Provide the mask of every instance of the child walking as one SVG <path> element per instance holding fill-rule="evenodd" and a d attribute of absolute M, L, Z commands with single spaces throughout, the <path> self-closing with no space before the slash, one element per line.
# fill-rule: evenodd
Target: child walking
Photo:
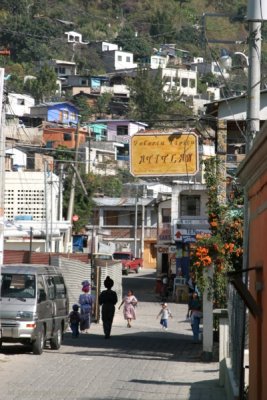
<path fill-rule="evenodd" d="M 161 324 L 163 329 L 166 330 L 168 329 L 168 319 L 169 317 L 173 318 L 171 313 L 168 307 L 167 303 L 162 303 L 161 305 L 162 307 L 158 315 L 157 316 L 157 320 L 160 316 L 160 324 Z"/>
<path fill-rule="evenodd" d="M 79 337 L 79 325 L 81 320 L 81 316 L 78 310 L 79 310 L 79 306 L 76 304 L 75 303 L 72 307 L 72 311 L 73 310 L 69 315 L 69 319 L 70 327 L 72 331 L 72 337 Z"/>

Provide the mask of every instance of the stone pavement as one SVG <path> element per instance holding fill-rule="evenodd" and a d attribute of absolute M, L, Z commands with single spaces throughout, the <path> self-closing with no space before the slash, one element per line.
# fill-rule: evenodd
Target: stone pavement
<path fill-rule="evenodd" d="M 155 284 L 155 275 L 148 270 L 143 270 L 139 275 L 132 274 L 124 278 L 124 289 L 134 288 L 135 293 L 139 300 L 137 311 L 138 315 L 131 328 L 127 328 L 122 316 L 122 311 L 116 311 L 111 340 L 104 340 L 101 324 L 93 324 L 89 334 L 83 334 L 77 339 L 72 339 L 69 333 L 65 335 L 64 344 L 59 351 L 45 350 L 42 356 L 35 356 L 21 346 L 5 346 L 2 355 L 0 352 L 0 400 L 106 400 L 110 399 L 123 400 L 221 400 L 226 399 L 225 391 L 218 384 L 218 360 L 208 363 L 201 362 L 202 344 L 193 344 L 190 325 L 185 320 L 187 306 L 183 304 L 168 303 L 174 317 L 170 320 L 168 331 L 163 331 L 156 317 L 160 309 L 160 303 L 156 298 L 154 290 Z"/>

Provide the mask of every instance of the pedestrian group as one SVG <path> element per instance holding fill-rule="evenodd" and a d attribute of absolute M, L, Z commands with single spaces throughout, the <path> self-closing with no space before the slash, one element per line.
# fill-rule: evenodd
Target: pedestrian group
<path fill-rule="evenodd" d="M 69 315 L 69 323 L 72 333 L 72 338 L 78 338 L 80 333 L 88 333 L 90 328 L 92 315 L 94 315 L 95 309 L 95 301 L 94 296 L 90 293 L 91 289 L 90 283 L 87 279 L 82 282 L 82 292 L 79 297 L 78 302 L 80 304 L 74 304 Z M 101 315 L 103 324 L 104 338 L 109 339 L 110 338 L 113 320 L 115 312 L 115 306 L 118 301 L 117 293 L 111 288 L 114 286 L 114 282 L 108 275 L 104 282 L 105 290 L 102 291 L 99 296 L 99 305 L 102 306 Z M 189 297 L 187 318 L 188 318 L 191 324 L 193 335 L 193 343 L 199 343 L 200 339 L 200 322 L 202 317 L 201 306 L 201 302 L 198 294 L 196 288 L 193 275 L 191 273 L 188 281 L 189 293 Z M 127 322 L 127 327 L 132 328 L 132 321 L 136 319 L 136 310 L 138 301 L 132 290 L 128 290 L 127 294 L 123 299 L 118 308 L 120 310 L 123 305 L 123 314 L 124 318 Z M 163 330 L 168 330 L 168 319 L 173 317 L 167 303 L 163 302 L 160 310 L 156 318 L 160 318 L 160 324 Z"/>

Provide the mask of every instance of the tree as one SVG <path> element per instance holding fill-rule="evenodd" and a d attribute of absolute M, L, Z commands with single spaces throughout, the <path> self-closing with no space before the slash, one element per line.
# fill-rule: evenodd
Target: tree
<path fill-rule="evenodd" d="M 120 31 L 117 37 L 115 42 L 121 47 L 122 47 L 124 51 L 128 51 L 133 53 L 136 60 L 141 59 L 145 57 L 149 57 L 152 53 L 152 49 L 151 38 L 148 36 L 136 36 L 134 29 L 127 25 Z"/>
<path fill-rule="evenodd" d="M 109 113 L 109 106 L 112 96 L 110 93 L 103 93 L 102 95 L 98 96 L 96 101 L 95 108 L 95 112 L 98 118 L 104 117 L 102 116 L 108 113 Z"/>
<path fill-rule="evenodd" d="M 53 69 L 45 65 L 45 66 L 41 68 L 35 79 L 29 79 L 25 82 L 24 89 L 25 91 L 30 93 L 35 99 L 37 103 L 48 101 L 56 92 L 58 88 L 57 82 L 57 77 Z"/>
<path fill-rule="evenodd" d="M 72 98 L 72 102 L 78 109 L 80 116 L 80 121 L 81 123 L 88 122 L 90 119 L 92 115 L 92 110 L 89 105 L 87 99 L 88 98 L 84 95 L 77 95 Z"/>
<path fill-rule="evenodd" d="M 155 72 L 152 73 L 149 69 L 140 67 L 135 78 L 126 80 L 130 90 L 129 117 L 138 120 L 145 122 L 151 127 L 156 125 L 158 121 L 162 119 L 166 120 L 171 118 L 173 114 L 192 115 L 190 109 L 179 102 L 181 96 L 177 89 L 167 92 L 164 90 L 165 82 L 162 78 L 161 69 L 159 69 Z"/>

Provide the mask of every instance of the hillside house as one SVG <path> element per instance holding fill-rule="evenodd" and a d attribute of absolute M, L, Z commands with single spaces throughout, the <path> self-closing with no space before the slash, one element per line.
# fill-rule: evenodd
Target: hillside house
<path fill-rule="evenodd" d="M 64 34 L 67 35 L 67 41 L 68 43 L 77 44 L 81 44 L 85 45 L 89 43 L 87 42 L 83 42 L 82 39 L 82 34 L 79 33 L 74 31 L 69 31 Z"/>
<path fill-rule="evenodd" d="M 30 108 L 30 118 L 35 120 L 36 124 L 40 125 L 44 121 L 57 123 L 67 125 L 76 125 L 78 122 L 78 110 L 75 106 L 68 102 L 46 102 L 48 103 L 43 103 Z"/>
<path fill-rule="evenodd" d="M 55 72 L 57 76 L 57 77 L 61 78 L 70 75 L 76 75 L 76 63 L 72 61 L 68 61 L 56 59 L 50 59 L 52 60 L 40 61 L 37 64 L 37 69 L 41 69 L 44 65 L 46 65 L 52 68 Z"/>
<path fill-rule="evenodd" d="M 17 117 L 22 117 L 26 114 L 30 114 L 30 108 L 34 106 L 35 102 L 34 98 L 28 95 L 15 93 L 8 93 L 8 100 L 5 106 L 6 116 L 7 120 L 11 120 Z"/>
<path fill-rule="evenodd" d="M 74 149 L 76 145 L 76 139 L 77 131 L 76 127 L 67 127 L 48 125 L 44 125 L 43 132 L 43 141 L 46 145 L 47 148 L 56 148 L 60 146 L 63 146 L 69 149 Z M 84 145 L 89 135 L 87 127 L 81 127 L 79 130 L 79 146 Z"/>
<path fill-rule="evenodd" d="M 102 52 L 101 57 L 103 61 L 105 68 L 106 72 L 110 72 L 120 70 L 137 68 L 137 64 L 133 62 L 133 57 L 134 59 L 133 53 L 120 50 L 108 50 L 110 51 L 106 51 Z"/>

